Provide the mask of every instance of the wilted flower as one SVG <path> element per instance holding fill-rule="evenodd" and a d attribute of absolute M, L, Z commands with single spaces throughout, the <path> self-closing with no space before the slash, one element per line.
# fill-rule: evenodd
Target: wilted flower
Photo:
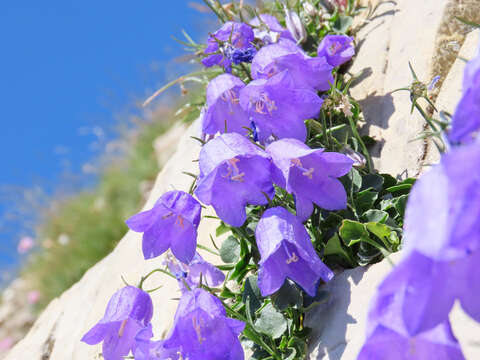
<path fill-rule="evenodd" d="M 153 305 L 150 296 L 145 292 L 138 288 L 131 286 L 126 286 L 115 293 L 109 301 L 103 318 L 83 336 L 82 341 L 90 345 L 98 344 L 103 341 L 102 355 L 105 360 L 123 360 L 124 356 L 128 355 L 130 351 L 134 352 L 135 348 L 135 337 L 138 332 L 149 324 L 153 313 Z"/>
<path fill-rule="evenodd" d="M 231 72 L 232 55 L 235 49 L 242 49 L 244 50 L 252 47 L 252 42 L 254 39 L 253 29 L 248 24 L 234 22 L 226 22 L 221 28 L 214 33 L 210 35 L 207 42 L 207 46 L 204 53 L 208 56 L 202 60 L 204 66 L 209 67 L 216 65 L 223 66 L 227 72 Z"/>
<path fill-rule="evenodd" d="M 253 122 L 258 135 L 258 140 L 263 143 L 267 141 L 272 137 L 280 138 L 291 137 L 304 141 L 307 135 L 304 120 L 318 115 L 323 101 L 314 91 L 307 89 L 296 89 L 293 79 L 288 70 L 286 70 L 268 79 L 260 79 L 252 81 L 244 88 L 240 91 L 240 104 L 249 116 L 249 120 Z"/>
<path fill-rule="evenodd" d="M 295 139 L 284 139 L 271 143 L 266 150 L 271 156 L 278 171 L 274 171 L 274 182 L 295 196 L 297 215 L 303 222 L 312 214 L 314 202 L 320 207 L 329 210 L 337 210 L 346 208 L 347 202 L 347 194 L 342 184 L 337 178 L 347 174 L 351 169 L 353 161 L 343 154 L 332 152 L 326 152 L 322 149 L 311 149 L 305 144 Z"/>
<path fill-rule="evenodd" d="M 143 232 L 143 237 L 142 248 L 145 259 L 153 258 L 160 255 L 170 248 L 173 254 L 182 262 L 189 263 L 193 258 L 195 254 L 197 233 L 197 229 L 200 221 L 201 209 L 200 203 L 189 194 L 182 191 L 169 191 L 162 195 L 157 201 L 152 209 L 145 211 L 133 216 L 126 221 L 129 228 L 137 232 Z"/>
<path fill-rule="evenodd" d="M 220 300 L 206 291 L 200 288 L 193 289 L 195 290 L 185 292 L 181 298 L 175 315 L 173 328 L 169 336 L 163 343 L 164 349 L 178 349 L 178 353 L 182 359 L 196 360 L 215 359 L 244 360 L 244 355 L 243 350 L 238 337 L 243 330 L 245 325 L 243 322 L 230 318 L 226 317 L 226 313 Z"/>
<path fill-rule="evenodd" d="M 239 91 L 246 86 L 239 78 L 229 74 L 222 74 L 211 80 L 207 86 L 206 95 L 206 104 L 207 108 L 202 119 L 202 129 L 205 134 L 212 134 L 227 132 L 235 132 L 245 134 L 247 130 L 243 127 L 249 127 L 248 117 L 244 111 L 240 106 L 239 101 Z"/>
<path fill-rule="evenodd" d="M 468 63 L 465 68 L 463 82 L 463 96 L 458 104 L 452 119 L 451 130 L 448 136 L 451 143 L 467 143 L 472 141 L 477 135 L 480 129 L 480 48 L 477 56 Z"/>
<path fill-rule="evenodd" d="M 310 57 L 292 41 L 285 40 L 279 43 L 266 46 L 260 49 L 252 62 L 251 71 L 253 79 L 267 79 L 287 69 L 292 77 L 295 88 L 304 88 L 324 91 L 330 89 L 331 84 L 334 82 L 332 71 L 333 67 L 327 63 L 326 57 Z"/>
<path fill-rule="evenodd" d="M 256 228 L 256 241 L 261 257 L 259 264 L 260 268 L 258 274 L 258 285 L 263 296 L 270 295 L 279 290 L 287 278 L 295 282 L 311 296 L 315 296 L 319 279 L 326 282 L 332 279 L 334 274 L 319 258 L 311 242 L 309 235 L 300 220 L 282 207 L 275 207 L 265 211 Z"/>
<path fill-rule="evenodd" d="M 327 61 L 331 66 L 336 67 L 341 65 L 349 61 L 355 54 L 355 49 L 353 45 L 353 38 L 348 36 L 342 35 L 326 35 L 318 47 L 318 57 L 325 57 Z"/>
<path fill-rule="evenodd" d="M 299 16 L 296 12 L 289 9 L 284 5 L 284 9 L 286 26 L 289 31 L 297 43 L 301 43 L 305 41 L 307 37 L 307 34 L 304 26 Z"/>
<path fill-rule="evenodd" d="M 27 236 L 23 237 L 22 237 L 19 242 L 17 248 L 18 253 L 21 254 L 27 253 L 29 251 L 35 246 L 35 242 L 34 241 L 31 237 Z"/>
<path fill-rule="evenodd" d="M 191 262 L 187 265 L 171 257 L 167 257 L 167 265 L 171 273 L 176 277 L 179 282 L 179 285 L 182 291 L 186 291 L 188 289 L 185 287 L 184 280 L 190 289 L 199 286 L 201 280 L 203 284 L 209 287 L 216 287 L 223 283 L 225 276 L 218 268 L 206 261 L 197 252 Z"/>
<path fill-rule="evenodd" d="M 212 205 L 220 219 L 233 226 L 241 226 L 246 220 L 245 206 L 249 204 L 256 205 L 265 205 L 269 202 L 266 197 L 273 198 L 274 190 L 271 178 L 271 166 L 270 157 L 262 150 L 251 142 L 245 137 L 235 133 L 221 135 L 205 144 L 200 152 L 199 161 L 200 175 L 195 193 L 199 200 L 208 205 Z"/>
<path fill-rule="evenodd" d="M 260 14 L 259 17 L 256 17 L 250 21 L 250 25 L 254 26 L 253 30 L 255 38 L 262 40 L 265 44 L 276 43 L 280 39 L 286 39 L 290 40 L 295 41 L 291 33 L 286 29 L 281 26 L 277 19 L 273 15 L 267 14 Z"/>

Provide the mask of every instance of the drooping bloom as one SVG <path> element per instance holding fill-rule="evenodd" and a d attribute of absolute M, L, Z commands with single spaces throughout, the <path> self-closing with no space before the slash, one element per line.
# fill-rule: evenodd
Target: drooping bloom
<path fill-rule="evenodd" d="M 271 143 L 265 150 L 271 155 L 276 168 L 273 173 L 274 182 L 295 196 L 297 215 L 303 222 L 310 216 L 313 210 L 313 203 L 324 209 L 331 210 L 337 210 L 346 208 L 347 200 L 347 195 L 343 185 L 337 178 L 347 174 L 353 165 L 353 161 L 343 154 L 332 152 L 326 152 L 322 149 L 311 149 L 305 144 L 295 139 L 284 139 Z"/>
<path fill-rule="evenodd" d="M 137 232 L 143 232 L 143 237 L 142 248 L 145 259 L 149 259 L 160 255 L 170 248 L 173 254 L 182 262 L 189 263 L 195 255 L 197 232 L 201 214 L 201 204 L 189 194 L 182 191 L 169 191 L 162 195 L 155 204 L 153 208 L 133 216 L 126 221 L 129 228 Z"/>
<path fill-rule="evenodd" d="M 452 119 L 451 130 L 448 135 L 450 142 L 455 144 L 458 143 L 466 143 L 470 142 L 477 137 L 478 132 L 480 129 L 480 47 L 477 56 L 468 63 L 465 68 L 463 82 L 463 96 L 458 104 Z"/>
<path fill-rule="evenodd" d="M 448 317 L 427 331 L 416 334 L 411 334 L 404 320 L 403 311 L 406 307 L 417 307 L 416 303 L 406 298 L 411 290 L 408 283 L 400 282 L 390 283 L 387 279 L 380 286 L 375 297 L 372 302 L 369 310 L 366 337 L 367 339 L 359 355 L 358 360 L 378 360 L 382 359 L 405 360 L 441 359 L 449 360 L 464 359 L 458 343 L 451 330 Z M 441 303 L 443 295 L 443 287 L 436 290 L 436 296 Z M 397 272 L 397 267 L 389 277 L 396 276 L 403 277 L 403 271 Z M 413 280 L 415 275 L 410 271 Z M 424 280 L 423 285 L 429 286 Z"/>
<path fill-rule="evenodd" d="M 342 35 L 327 35 L 321 42 L 318 48 L 318 57 L 322 58 L 326 58 L 327 61 L 331 66 L 336 67 L 341 65 L 349 61 L 355 54 L 355 49 L 353 45 L 353 38 L 348 36 Z"/>
<path fill-rule="evenodd" d="M 168 349 L 164 347 L 164 340 L 152 341 L 153 333 L 151 323 L 147 327 L 139 331 L 136 336 L 135 339 L 136 344 L 134 352 L 134 356 L 135 360 L 175 360 L 179 359 L 178 349 L 174 348 Z"/>
<path fill-rule="evenodd" d="M 240 91 L 240 104 L 247 113 L 251 122 L 253 122 L 258 135 L 258 140 L 263 143 L 267 142 L 272 138 L 283 138 L 290 137 L 305 141 L 307 135 L 304 120 L 314 117 L 318 115 L 323 101 L 314 91 L 307 89 L 300 89 L 296 88 L 292 77 L 288 70 L 284 71 L 267 79 L 260 79 L 252 81 L 244 88 Z"/>
<path fill-rule="evenodd" d="M 202 60 L 204 66 L 209 67 L 216 65 L 223 66 L 227 72 L 231 71 L 232 56 L 236 50 L 244 50 L 252 48 L 252 42 L 254 39 L 253 29 L 248 24 L 233 22 L 226 22 L 221 28 L 214 33 L 210 35 L 207 41 L 207 46 L 204 53 L 208 56 Z"/>
<path fill-rule="evenodd" d="M 226 312 L 220 300 L 206 291 L 200 288 L 193 289 L 195 290 L 185 292 L 180 299 L 175 315 L 173 328 L 170 334 L 163 343 L 164 349 L 178 349 L 178 353 L 182 359 L 197 360 L 212 359 L 244 360 L 244 355 L 243 350 L 238 337 L 243 330 L 245 325 L 243 322 L 230 318 L 226 317 Z"/>
<path fill-rule="evenodd" d="M 217 133 L 232 132 L 243 134 L 248 133 L 244 127 L 249 127 L 248 117 L 239 104 L 239 91 L 246 86 L 239 78 L 229 74 L 222 74 L 210 81 L 207 87 L 206 94 L 206 104 L 207 108 L 202 119 L 202 128 L 204 133 L 213 135 Z"/>
<path fill-rule="evenodd" d="M 250 25 L 254 26 L 253 30 L 255 38 L 256 38 L 262 41 L 266 44 L 275 43 L 281 39 L 285 39 L 295 41 L 291 33 L 286 29 L 281 26 L 276 17 L 272 15 L 268 14 L 260 14 L 259 17 L 255 17 L 250 21 Z"/>
<path fill-rule="evenodd" d="M 287 28 L 297 43 L 301 43 L 305 41 L 307 37 L 307 34 L 304 26 L 298 14 L 294 11 L 289 9 L 284 5 L 285 20 Z"/>
<path fill-rule="evenodd" d="M 124 356 L 128 355 L 130 351 L 134 352 L 135 348 L 135 337 L 138 332 L 149 324 L 153 313 L 153 305 L 150 296 L 145 292 L 138 288 L 131 286 L 126 286 L 115 293 L 109 301 L 103 318 L 83 336 L 82 341 L 90 345 L 98 344 L 103 341 L 103 349 L 102 353 L 105 360 L 123 360 Z"/>
<path fill-rule="evenodd" d="M 219 136 L 205 144 L 200 152 L 199 159 L 200 175 L 195 193 L 199 200 L 206 205 L 212 205 L 220 219 L 233 226 L 241 226 L 246 220 L 245 206 L 249 204 L 256 205 L 266 205 L 268 201 L 266 196 L 272 198 L 274 194 L 274 189 L 271 179 L 271 161 L 269 156 L 261 149 L 252 143 L 245 137 L 235 133 L 227 133 Z"/>
<path fill-rule="evenodd" d="M 268 79 L 277 74 L 285 70 L 289 71 L 293 81 L 295 88 L 304 88 L 323 91 L 328 90 L 334 81 L 332 73 L 333 68 L 327 61 L 326 57 L 310 57 L 292 41 L 285 40 L 278 43 L 265 46 L 259 50 L 252 62 L 251 71 L 253 79 Z"/>
<path fill-rule="evenodd" d="M 35 244 L 34 240 L 30 237 L 28 236 L 24 236 L 26 237 L 22 237 L 19 242 L 17 248 L 17 250 L 19 254 L 24 254 L 31 250 L 35 245 Z"/>
<path fill-rule="evenodd" d="M 225 274 L 216 267 L 202 258 L 197 252 L 191 262 L 187 265 L 171 257 L 167 257 L 167 265 L 170 271 L 177 279 L 182 292 L 188 289 L 185 287 L 184 280 L 190 289 L 199 286 L 201 280 L 203 285 L 207 285 L 209 287 L 216 287 L 222 284 L 225 279 Z"/>
<path fill-rule="evenodd" d="M 300 220 L 282 207 L 274 207 L 265 211 L 256 228 L 256 241 L 261 257 L 259 264 L 258 285 L 263 296 L 268 296 L 279 290 L 287 278 L 295 282 L 311 296 L 315 296 L 319 280 L 320 279 L 326 282 L 332 279 L 334 274 L 319 258 L 311 242 L 309 235 Z"/>

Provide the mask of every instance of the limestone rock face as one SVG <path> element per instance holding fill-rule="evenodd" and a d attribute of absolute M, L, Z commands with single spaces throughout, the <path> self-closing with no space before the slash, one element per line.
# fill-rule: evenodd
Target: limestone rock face
<path fill-rule="evenodd" d="M 359 101 L 364 111 L 366 123 L 363 130 L 379 140 L 374 159 L 377 170 L 395 175 L 414 176 L 420 172 L 428 151 L 428 145 L 422 141 L 410 142 L 423 130 L 424 121 L 416 112 L 410 114 L 410 101 L 408 92 L 390 93 L 395 89 L 408 86 L 412 81 L 407 62 L 412 64 L 419 77 L 427 84 L 430 80 L 437 32 L 447 0 L 398 0 L 395 2 L 384 2 L 358 32 L 357 39 L 359 50 L 351 70 L 353 74 L 362 72 L 362 78 L 352 89 L 352 96 Z M 161 259 L 144 260 L 141 251 L 141 234 L 128 232 L 113 252 L 87 272 L 81 280 L 48 306 L 24 339 L 17 344 L 7 356 L 7 360 L 66 359 L 100 359 L 101 347 L 89 346 L 79 342 L 82 335 L 102 317 L 109 297 L 123 285 L 121 274 L 130 284 L 136 284 L 142 275 L 161 265 Z M 314 328 L 310 343 L 311 359 L 354 359 L 363 342 L 366 315 L 369 302 L 378 284 L 391 269 L 390 263 L 386 260 L 370 267 L 347 270 L 327 285 L 332 295 L 328 308 L 318 308 L 307 315 L 306 322 Z M 189 136 L 199 136 L 199 124 L 197 120 L 184 134 L 175 153 L 166 164 L 158 177 L 145 207 L 149 209 L 163 192 L 173 189 L 188 191 L 192 179 L 181 172 L 198 173 L 197 163 L 192 161 L 198 158 L 200 144 Z M 153 323 L 155 335 L 164 337 L 171 325 L 177 302 L 174 298 L 178 296 L 177 284 L 168 277 L 159 275 L 148 280 L 148 287 L 154 288 L 161 284 L 162 288 L 152 294 L 155 310 Z M 467 320 L 461 312 L 456 311 L 452 314 L 454 329 L 461 342 L 468 360 L 480 358 L 473 339 L 479 333 L 478 324 Z M 442 86 L 437 105 L 443 104 L 451 111 L 451 105 L 443 100 L 454 96 L 453 105 L 458 99 L 459 93 L 457 84 L 462 70 L 455 72 L 457 62 Z M 213 234 L 218 222 L 210 219 L 203 219 L 199 231 L 199 244 L 210 246 L 209 233 Z M 204 252 L 208 260 L 216 263 L 220 260 Z M 471 49 L 475 40 L 467 40 L 464 47 Z M 400 254 L 393 257 L 395 262 L 400 258 Z"/>

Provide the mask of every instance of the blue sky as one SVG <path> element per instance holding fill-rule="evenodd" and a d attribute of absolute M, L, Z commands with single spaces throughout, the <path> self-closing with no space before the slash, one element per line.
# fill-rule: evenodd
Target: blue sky
<path fill-rule="evenodd" d="M 0 5 L 0 42 L 2 49 L 0 59 L 0 114 L 1 118 L 0 147 L 2 166 L 0 173 L 0 187 L 2 191 L 0 213 L 10 210 L 9 192 L 11 187 L 30 188 L 37 184 L 50 191 L 58 185 L 63 172 L 80 173 L 82 165 L 94 156 L 97 150 L 92 145 L 106 131 L 114 126 L 119 115 L 134 110 L 133 104 L 158 87 L 168 79 L 174 78 L 178 69 L 170 60 L 185 53 L 181 46 L 170 37 L 182 38 L 181 30 L 185 29 L 197 41 L 202 42 L 208 29 L 206 15 L 201 13 L 187 0 L 98 1 L 86 0 L 79 1 L 57 0 L 42 1 L 27 0 L 23 1 L 3 1 Z M 16 261 L 15 250 L 17 239 L 13 237 L 14 229 L 0 226 L 0 265 Z"/>

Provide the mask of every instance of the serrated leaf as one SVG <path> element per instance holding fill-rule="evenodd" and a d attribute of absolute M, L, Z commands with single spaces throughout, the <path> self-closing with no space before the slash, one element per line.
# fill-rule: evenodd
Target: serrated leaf
<path fill-rule="evenodd" d="M 224 240 L 221 246 L 220 251 L 220 256 L 223 262 L 228 264 L 237 262 L 240 256 L 240 245 L 238 241 L 235 237 L 231 236 L 228 237 L 228 238 Z"/>
<path fill-rule="evenodd" d="M 370 209 L 363 213 L 362 216 L 363 219 L 368 222 L 375 222 L 384 223 L 387 219 L 389 215 L 387 212 L 380 210 L 374 209 Z"/>
<path fill-rule="evenodd" d="M 355 221 L 344 219 L 342 225 L 339 230 L 340 236 L 344 242 L 347 246 L 351 246 L 361 241 L 369 242 L 369 234 L 364 224 Z"/>
<path fill-rule="evenodd" d="M 271 303 L 268 304 L 261 310 L 258 318 L 255 322 L 255 329 L 259 332 L 264 334 L 274 339 L 280 338 L 284 333 L 287 329 L 287 321 L 281 313 L 275 309 Z"/>

